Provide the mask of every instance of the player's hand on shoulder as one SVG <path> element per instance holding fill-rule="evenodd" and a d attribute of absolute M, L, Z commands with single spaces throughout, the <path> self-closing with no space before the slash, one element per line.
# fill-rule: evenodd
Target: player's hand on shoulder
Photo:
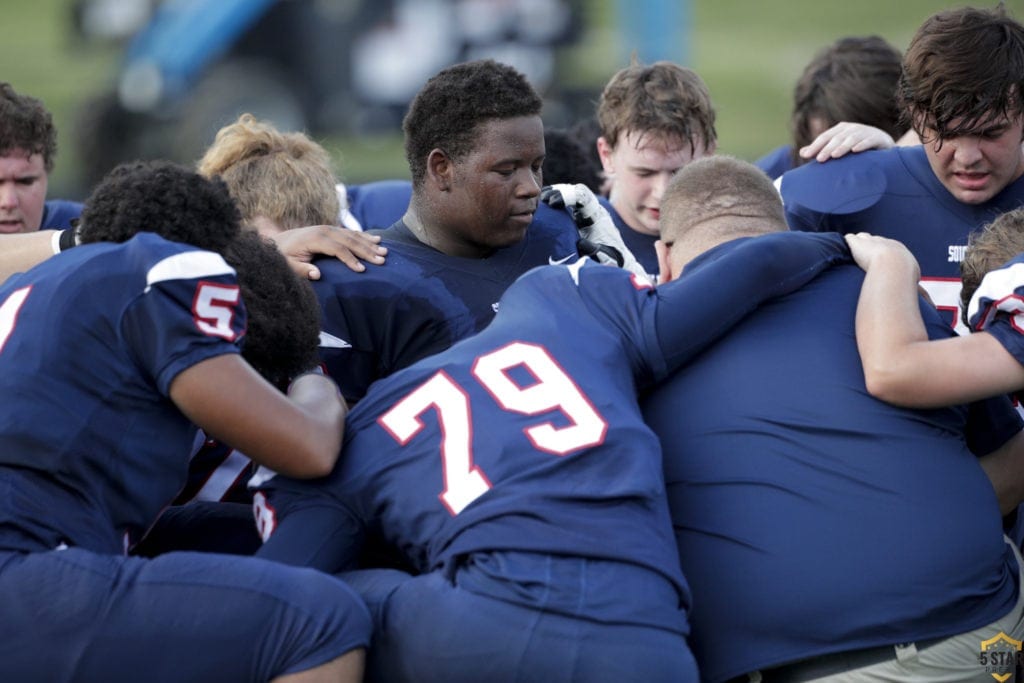
<path fill-rule="evenodd" d="M 353 271 L 360 272 L 365 270 L 364 262 L 384 264 L 387 248 L 380 246 L 380 236 L 329 225 L 315 225 L 283 231 L 270 237 L 288 261 L 294 271 L 300 275 L 311 280 L 320 279 L 320 270 L 310 262 L 318 255 L 323 255 L 336 257 Z"/>
<path fill-rule="evenodd" d="M 916 273 L 915 279 L 919 279 L 919 266 L 916 259 L 903 243 L 896 240 L 863 232 L 853 234 L 848 234 L 844 236 L 854 259 L 861 268 L 866 271 L 875 266 L 892 267 L 898 267 Z"/>
<path fill-rule="evenodd" d="M 860 152 L 873 149 L 887 149 L 894 146 L 895 142 L 889 134 L 882 130 L 866 124 L 850 122 L 840 122 L 820 134 L 809 144 L 798 151 L 803 159 L 814 159 L 821 163 L 830 159 L 839 158 L 851 152 Z"/>
<path fill-rule="evenodd" d="M 589 257 L 601 263 L 622 268 L 634 273 L 649 282 L 653 282 L 652 278 L 647 274 L 623 241 L 620 233 L 609 213 L 601 204 L 593 192 L 584 184 L 569 184 L 563 183 L 543 187 L 540 199 L 553 208 L 567 210 L 577 227 L 580 239 L 576 245 L 580 255 Z"/>

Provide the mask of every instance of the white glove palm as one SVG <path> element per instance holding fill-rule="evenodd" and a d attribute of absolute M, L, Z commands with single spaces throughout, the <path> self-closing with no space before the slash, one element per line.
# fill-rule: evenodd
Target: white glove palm
<path fill-rule="evenodd" d="M 581 255 L 589 256 L 601 263 L 618 266 L 631 272 L 649 282 L 653 281 L 626 246 L 608 211 L 603 207 L 590 189 L 585 184 L 556 184 L 544 187 L 540 199 L 553 208 L 564 208 L 569 212 L 577 226 L 580 237 L 577 247 Z"/>

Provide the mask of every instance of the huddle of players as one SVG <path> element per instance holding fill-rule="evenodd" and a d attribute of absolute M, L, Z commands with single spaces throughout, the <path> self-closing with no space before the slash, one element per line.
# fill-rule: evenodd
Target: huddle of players
<path fill-rule="evenodd" d="M 27 635 L 41 620 L 34 604 L 7 622 L 5 665 L 21 680 L 49 675 L 123 677 L 144 667 L 195 681 L 176 661 L 187 651 L 204 675 L 252 665 L 250 652 L 205 653 L 197 642 L 241 618 L 237 585 L 262 585 L 306 614 L 300 637 L 280 637 L 263 603 L 251 602 L 262 661 L 242 677 L 259 680 L 335 666 L 357 676 L 373 622 L 367 675 L 380 680 L 580 679 L 697 680 L 719 681 L 760 670 L 764 679 L 802 680 L 853 671 L 896 676 L 891 667 L 909 667 L 927 679 L 950 651 L 964 680 L 989 675 L 976 664 L 978 643 L 1002 634 L 1022 638 L 1018 558 L 1002 537 L 999 513 L 1016 507 L 1012 490 L 997 500 L 984 473 L 1016 452 L 1021 422 L 1003 399 L 926 413 L 887 407 L 868 397 L 852 330 L 862 274 L 848 260 L 842 239 L 785 231 L 786 225 L 846 233 L 889 226 L 929 273 L 936 250 L 952 259 L 970 231 L 1020 204 L 1024 31 L 999 10 L 938 14 L 923 25 L 907 53 L 899 98 L 923 146 L 866 153 L 794 170 L 780 181 L 786 214 L 766 178 L 725 157 L 691 161 L 714 150 L 713 120 L 697 134 L 629 123 L 597 144 L 612 178 L 611 206 L 660 229 L 659 288 L 622 271 L 567 259 L 577 244 L 570 215 L 539 205 L 543 148 L 539 98 L 514 70 L 489 62 L 459 65 L 431 79 L 410 110 L 405 129 L 413 180 L 408 211 L 383 235 L 389 262 L 357 274 L 328 262 L 318 263 L 328 371 L 344 389 L 361 307 L 371 319 L 382 298 L 391 306 L 366 344 L 375 355 L 358 376 L 339 464 L 313 454 L 341 436 L 338 415 L 290 417 L 311 421 L 304 449 L 273 412 L 308 411 L 330 381 L 303 374 L 284 395 L 231 367 L 228 392 L 211 360 L 236 357 L 245 313 L 273 299 L 244 283 L 271 279 L 266 265 L 253 270 L 233 229 L 162 230 L 167 213 L 196 218 L 167 191 L 152 216 L 133 216 L 131 207 L 154 201 L 113 182 L 187 186 L 187 193 L 219 193 L 180 169 L 142 165 L 117 174 L 91 198 L 83 219 L 82 242 L 122 242 L 71 250 L 1 289 L 5 395 L 25 396 L 26 415 L 12 410 L 3 430 L 6 541 L 0 590 L 42 593 L 39 582 L 106 581 L 68 597 L 61 610 L 84 622 L 73 634 L 55 622 L 68 657 L 56 663 L 52 642 Z M 143 532 L 178 485 L 190 427 L 182 415 L 269 468 L 255 479 L 264 558 L 341 573 L 362 603 L 340 582 L 324 584 L 315 608 L 290 592 L 311 579 L 267 562 L 171 553 L 152 560 L 118 557 L 118 539 L 95 531 Z M 1011 277 L 983 287 L 977 322 L 1016 358 L 1015 310 L 999 306 L 1016 287 Z M 80 362 L 53 380 L 79 387 L 56 414 L 38 369 L 59 366 L 64 346 L 80 338 Z M 142 402 L 146 429 L 167 431 L 166 454 L 139 463 L 131 423 Z M 928 308 L 919 309 L 905 272 L 906 326 L 916 312 L 933 338 L 952 334 Z M 388 546 L 406 570 L 359 568 L 367 543 Z M 266 409 L 244 419 L 216 409 L 240 396 Z M 876 278 L 875 247 L 851 238 L 858 261 Z M 107 656 L 129 633 L 139 640 L 134 660 Z M 46 443 L 30 443 L 26 433 L 65 415 Z M 164 666 L 152 664 L 152 641 L 173 638 Z M 156 611 L 181 620 L 146 631 L 139 623 Z M 404 360 L 405 343 L 422 337 L 438 344 Z M 179 571 L 192 576 L 157 598 L 150 594 Z M 107 340 L 85 332 L 115 313 Z M 126 437 L 91 451 L 93 432 Z M 974 399 L 1012 389 L 999 385 L 947 401 Z M 505 93 L 484 111 L 473 92 Z M 947 65 L 975 64 L 984 81 Z M 349 291 L 344 281 L 394 287 Z M 142 224 L 165 237 L 133 236 Z M 517 276 L 550 260 L 566 264 Z M 63 299 L 57 312 L 31 305 Z M 112 296 L 70 297 L 79 288 Z M 832 560 L 829 572 L 808 558 Z"/>

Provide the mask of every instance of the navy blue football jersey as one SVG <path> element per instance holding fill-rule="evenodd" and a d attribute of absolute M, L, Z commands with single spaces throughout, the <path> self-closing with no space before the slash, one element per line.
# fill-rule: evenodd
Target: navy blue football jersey
<path fill-rule="evenodd" d="M 921 284 L 949 322 L 961 332 L 966 330 L 959 320 L 960 264 L 965 253 L 968 235 L 1004 212 L 1024 205 L 1024 178 L 1016 180 L 988 202 L 976 205 L 962 203 L 949 193 L 932 172 L 923 147 L 915 146 L 851 154 L 822 164 L 811 161 L 783 175 L 780 190 L 785 204 L 787 221 L 793 229 L 850 233 L 864 231 L 898 240 L 908 247 L 920 264 L 922 277 Z"/>
<path fill-rule="evenodd" d="M 695 595 L 691 641 L 705 681 L 721 682 L 754 670 L 831 653 L 948 636 L 986 625 L 1010 611 L 1018 595 L 1013 550 L 1005 543 L 996 496 L 976 457 L 996 449 L 1021 430 L 1021 422 L 1006 397 L 930 411 L 898 408 L 874 399 L 866 389 L 853 325 L 864 272 L 852 264 L 833 268 L 800 290 L 763 305 L 687 366 L 645 397 L 643 413 L 664 447 L 665 478 L 681 565 Z M 945 339 L 955 334 L 922 299 L 921 313 L 931 338 Z"/>
<path fill-rule="evenodd" d="M 507 290 L 495 320 L 480 333 L 375 384 L 349 415 L 343 454 L 334 472 L 322 481 L 300 482 L 261 471 L 256 478 L 258 519 L 267 540 L 261 556 L 336 572 L 353 566 L 365 537 L 383 538 L 421 572 L 440 569 L 473 552 L 508 550 L 613 560 L 647 567 L 674 582 L 683 608 L 690 597 L 679 571 L 665 501 L 658 441 L 641 418 L 636 395 L 688 361 L 766 298 L 799 286 L 833 262 L 848 258 L 840 236 L 781 233 L 742 243 L 723 260 L 712 259 L 685 278 L 654 289 L 624 271 L 582 260 L 570 266 L 534 268 Z M 675 612 L 668 620 L 648 625 L 683 629 Z"/>
<path fill-rule="evenodd" d="M 45 202 L 40 228 L 41 230 L 54 229 L 62 230 L 71 228 L 71 221 L 80 217 L 83 207 L 82 203 L 68 200 L 50 200 Z"/>
<path fill-rule="evenodd" d="M 406 180 L 382 180 L 359 185 L 339 186 L 339 191 L 343 191 L 345 199 L 343 205 L 347 214 L 342 222 L 343 226 L 365 231 L 385 229 L 401 219 L 408 207 L 412 193 L 411 182 Z"/>
<path fill-rule="evenodd" d="M 502 293 L 516 278 L 534 266 L 576 260 L 577 230 L 568 213 L 540 205 L 523 241 L 502 249 L 482 260 L 446 255 L 420 242 L 401 221 L 380 234 L 389 251 L 385 265 L 366 264 L 366 272 L 356 273 L 334 259 L 318 259 L 322 279 L 313 283 L 322 311 L 321 358 L 328 373 L 338 384 L 349 403 L 360 400 L 371 383 L 440 350 L 483 328 L 493 317 Z"/>
<path fill-rule="evenodd" d="M 776 148 L 754 161 L 753 164 L 766 173 L 770 178 L 775 179 L 794 168 L 792 155 L 793 149 L 793 145 L 787 144 Z"/>
<path fill-rule="evenodd" d="M 167 396 L 171 382 L 182 371 L 208 358 L 238 351 L 246 320 L 234 271 L 219 255 L 143 232 L 126 243 L 87 245 L 59 254 L 27 272 L 10 278 L 0 289 L 0 392 L 5 398 L 0 418 L 0 547 L 32 551 L 53 548 L 62 543 L 101 552 L 124 552 L 126 540 L 135 541 L 182 487 L 196 429 Z"/>

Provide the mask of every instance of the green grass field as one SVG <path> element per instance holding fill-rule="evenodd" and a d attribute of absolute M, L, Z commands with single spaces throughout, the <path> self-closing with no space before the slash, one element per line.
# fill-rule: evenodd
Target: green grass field
<path fill-rule="evenodd" d="M 843 35 L 880 34 L 902 50 L 918 24 L 931 13 L 956 3 L 926 0 L 692 0 L 689 64 L 705 78 L 718 112 L 719 150 L 750 160 L 786 140 L 791 89 L 802 68 L 818 48 Z M 74 40 L 69 17 L 70 0 L 5 0 L 0 27 L 0 78 L 10 81 L 17 89 L 40 97 L 53 110 L 60 132 L 60 150 L 56 170 L 51 179 L 51 196 L 81 198 L 72 136 L 77 112 L 85 97 L 112 82 L 118 57 L 116 50 L 79 44 Z M 628 47 L 621 44 L 613 25 L 612 0 L 587 0 L 588 24 L 581 43 L 565 56 L 564 73 L 571 73 L 577 85 L 596 89 L 616 69 L 624 65 Z M 321 140 L 335 156 L 338 173 L 349 183 L 407 174 L 398 135 L 369 138 L 334 137 Z M 1018 18 L 1024 18 L 1024 0 L 1012 0 L 1006 4 Z"/>

